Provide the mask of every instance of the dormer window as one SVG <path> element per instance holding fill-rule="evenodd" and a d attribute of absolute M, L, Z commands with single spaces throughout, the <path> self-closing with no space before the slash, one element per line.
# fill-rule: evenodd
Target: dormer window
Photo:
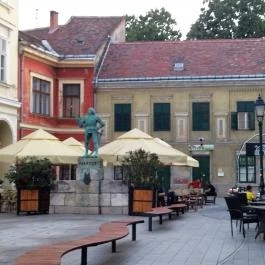
<path fill-rule="evenodd" d="M 178 62 L 174 64 L 174 71 L 183 71 L 184 69 L 184 63 L 182 62 Z"/>

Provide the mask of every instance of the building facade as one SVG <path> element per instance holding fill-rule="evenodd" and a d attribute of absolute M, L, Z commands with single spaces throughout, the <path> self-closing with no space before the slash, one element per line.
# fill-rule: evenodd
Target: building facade
<path fill-rule="evenodd" d="M 39 128 L 44 129 L 52 133 L 61 140 L 63 140 L 71 136 L 83 142 L 83 130 L 78 128 L 75 118 L 87 112 L 88 107 L 94 107 L 94 101 L 93 80 L 95 70 L 104 53 L 106 48 L 110 41 L 124 41 L 124 29 L 125 21 L 123 17 L 71 17 L 69 21 L 64 25 L 58 25 L 58 13 L 54 11 L 50 11 L 50 26 L 45 28 L 41 28 L 20 32 L 19 41 L 20 56 L 19 61 L 21 70 L 19 78 L 20 88 L 19 92 L 22 104 L 22 111 L 20 116 L 19 131 L 20 138 L 32 131 Z"/>
<path fill-rule="evenodd" d="M 18 113 L 20 109 L 20 104 L 17 96 L 18 82 L 18 41 L 18 0 L 1 0 L 0 3 L 0 148 L 4 147 L 17 141 L 17 133 Z M 8 165 L 0 162 L 0 179 L 4 179 L 4 173 L 6 172 Z"/>
<path fill-rule="evenodd" d="M 264 98 L 264 73 L 265 63 L 262 59 L 264 54 L 265 41 L 261 39 L 249 40 L 220 40 L 169 42 L 156 42 L 111 44 L 96 81 L 96 102 L 97 110 L 105 120 L 106 126 L 104 137 L 104 143 L 108 142 L 129 130 L 136 127 L 153 136 L 161 138 L 173 146 L 197 159 L 200 163 L 200 168 L 189 169 L 190 179 L 202 178 L 204 181 L 209 180 L 216 186 L 219 195 L 224 195 L 228 189 L 238 183 L 242 186 L 249 184 L 257 187 L 259 183 L 259 169 L 258 156 L 245 156 L 244 143 L 251 138 L 255 141 L 255 135 L 259 133 L 254 110 L 254 104 L 259 94 Z M 179 169 L 171 175 L 170 183 L 172 187 L 182 182 L 184 170 Z"/>

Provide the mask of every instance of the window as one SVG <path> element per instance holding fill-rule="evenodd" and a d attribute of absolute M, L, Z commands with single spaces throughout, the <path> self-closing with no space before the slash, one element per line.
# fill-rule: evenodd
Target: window
<path fill-rule="evenodd" d="M 59 180 L 76 180 L 76 170 L 77 166 L 75 165 L 63 165 L 61 166 L 60 167 Z"/>
<path fill-rule="evenodd" d="M 131 130 L 131 104 L 115 104 L 114 109 L 115 120 L 114 123 L 115 131 L 119 132 L 120 131 L 127 131 Z"/>
<path fill-rule="evenodd" d="M 210 102 L 201 102 L 199 103 L 197 102 L 192 104 L 192 130 L 195 131 L 209 131 L 210 126 L 209 103 Z"/>
<path fill-rule="evenodd" d="M 36 77 L 33 77 L 33 86 L 32 90 L 33 96 L 33 107 L 32 112 L 34 113 L 46 115 L 50 115 L 50 86 L 51 86 L 50 82 L 41 79 Z"/>
<path fill-rule="evenodd" d="M 120 166 L 114 166 L 114 180 L 123 180 L 123 168 Z"/>
<path fill-rule="evenodd" d="M 254 102 L 250 101 L 246 101 L 244 102 L 237 102 L 237 112 L 232 112 L 231 115 L 231 128 L 235 130 L 255 130 L 255 117 Z"/>
<path fill-rule="evenodd" d="M 7 57 L 6 44 L 6 40 L 0 38 L 0 81 L 2 82 L 6 82 L 6 71 Z"/>
<path fill-rule="evenodd" d="M 75 118 L 75 117 L 80 115 L 80 84 L 63 84 L 63 117 L 68 118 Z"/>
<path fill-rule="evenodd" d="M 244 183 L 255 183 L 256 181 L 256 163 L 255 156 L 247 156 L 243 155 L 239 157 L 239 182 Z"/>
<path fill-rule="evenodd" d="M 154 131 L 170 131 L 170 103 L 154 103 L 154 114 L 153 112 L 154 118 Z"/>

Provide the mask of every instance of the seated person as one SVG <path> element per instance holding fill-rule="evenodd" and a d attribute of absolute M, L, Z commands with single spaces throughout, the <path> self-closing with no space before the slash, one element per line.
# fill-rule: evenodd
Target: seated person
<path fill-rule="evenodd" d="M 197 188 L 201 188 L 201 183 L 200 179 L 195 179 L 197 180 L 194 180 L 188 184 L 188 188 L 193 188 L 193 189 Z"/>
<path fill-rule="evenodd" d="M 248 185 L 246 188 L 246 193 L 248 202 L 254 201 L 255 199 L 255 195 L 252 189 L 252 186 Z"/>
<path fill-rule="evenodd" d="M 161 184 L 160 183 L 157 187 L 157 204 L 158 208 L 160 206 L 165 206 L 165 192 Z"/>
<path fill-rule="evenodd" d="M 174 191 L 168 191 L 167 196 L 167 205 L 169 205 L 177 203 L 178 199 L 178 197 L 175 193 Z"/>
<path fill-rule="evenodd" d="M 211 181 L 206 181 L 205 186 L 204 195 L 209 196 L 215 196 L 217 195 L 215 187 L 209 182 Z"/>

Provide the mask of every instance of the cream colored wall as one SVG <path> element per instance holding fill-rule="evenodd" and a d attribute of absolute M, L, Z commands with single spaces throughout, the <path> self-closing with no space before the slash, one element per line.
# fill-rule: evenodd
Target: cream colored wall
<path fill-rule="evenodd" d="M 264 84 L 248 84 L 232 83 L 229 85 L 222 86 L 210 85 L 194 85 L 192 88 L 187 85 L 180 87 L 168 87 L 161 85 L 161 87 L 147 87 L 138 88 L 125 86 L 121 88 L 114 87 L 111 89 L 101 87 L 97 91 L 97 112 L 100 113 L 108 114 L 108 142 L 122 134 L 113 131 L 114 119 L 113 115 L 115 103 L 132 103 L 132 128 L 137 127 L 137 120 L 140 116 L 147 120 L 148 126 L 147 133 L 155 137 L 161 138 L 171 144 L 179 150 L 192 155 L 188 150 L 188 145 L 193 144 L 199 144 L 199 137 L 205 138 L 205 144 L 214 144 L 214 150 L 200 155 L 209 154 L 210 158 L 210 170 L 212 182 L 216 185 L 220 195 L 224 195 L 229 188 L 236 183 L 236 154 L 240 149 L 243 142 L 251 136 L 258 132 L 258 127 L 256 123 L 256 131 L 248 130 L 244 131 L 240 130 L 231 130 L 231 112 L 236 112 L 236 103 L 239 101 L 255 101 L 260 93 L 265 100 Z M 152 111 L 154 102 L 171 102 L 171 132 L 154 132 L 152 129 L 153 120 L 153 115 Z M 210 131 L 192 131 L 192 102 L 210 102 Z M 176 139 L 176 117 L 187 119 L 186 132 L 186 138 L 180 139 Z M 219 134 L 217 123 L 221 120 L 224 126 L 222 135 Z M 224 171 L 224 176 L 218 176 L 218 169 Z M 257 186 L 259 179 L 257 175 Z"/>

